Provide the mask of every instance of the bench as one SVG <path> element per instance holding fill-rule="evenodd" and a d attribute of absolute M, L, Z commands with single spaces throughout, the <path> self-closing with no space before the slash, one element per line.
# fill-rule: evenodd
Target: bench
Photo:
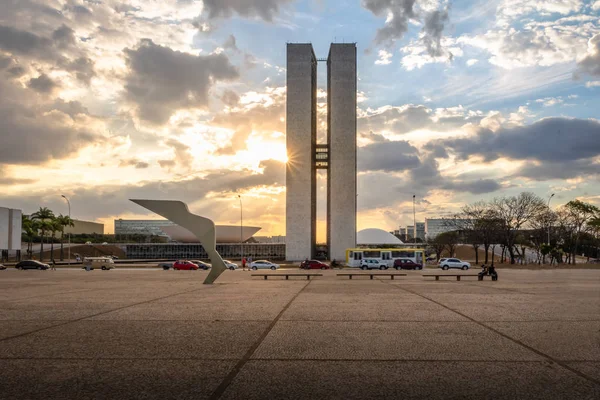
<path fill-rule="evenodd" d="M 438 281 L 440 276 L 456 277 L 456 280 L 459 281 L 461 280 L 461 277 L 476 277 L 479 275 L 477 274 L 424 274 L 421 276 L 426 277 L 435 277 L 435 280 Z"/>
<path fill-rule="evenodd" d="M 311 277 L 324 276 L 321 274 L 317 274 L 311 273 L 313 274 L 303 273 L 279 273 L 277 274 L 253 274 L 250 276 L 255 277 L 255 276 L 260 277 L 264 277 L 264 280 L 267 280 L 269 276 L 270 277 L 274 277 L 285 276 L 285 279 L 288 280 L 290 276 L 306 276 L 307 280 L 310 280 Z"/>
<path fill-rule="evenodd" d="M 369 276 L 372 281 L 374 276 L 390 276 L 393 281 L 395 276 L 405 276 L 408 274 L 402 273 L 338 273 L 337 276 L 348 276 L 350 280 L 351 279 L 355 276 Z"/>

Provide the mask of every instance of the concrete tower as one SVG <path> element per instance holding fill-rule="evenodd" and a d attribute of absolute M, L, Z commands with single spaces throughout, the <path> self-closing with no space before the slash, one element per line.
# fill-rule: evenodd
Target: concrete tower
<path fill-rule="evenodd" d="M 311 44 L 287 44 L 287 98 L 286 121 L 286 141 L 288 161 L 286 167 L 286 259 L 291 260 L 303 260 L 308 257 L 313 259 L 316 240 L 316 173 L 313 160 L 316 144 L 316 123 L 317 111 L 316 107 L 317 83 L 317 61 Z"/>
<path fill-rule="evenodd" d="M 356 154 L 357 148 L 356 144 L 357 70 L 356 44 L 337 44 L 331 44 L 327 62 L 328 78 L 328 135 L 329 155 L 327 221 L 327 234 L 330 259 L 345 260 L 346 249 L 356 247 L 356 171 L 357 159 Z"/>
<path fill-rule="evenodd" d="M 287 44 L 287 89 L 286 132 L 288 162 L 286 168 L 286 259 L 296 261 L 314 257 L 316 240 L 316 169 L 328 170 L 327 237 L 330 259 L 344 260 L 346 249 L 356 247 L 356 51 L 356 44 L 332 44 L 327 61 L 328 81 L 328 119 L 327 144 L 316 144 L 316 127 L 317 61 L 311 44 Z"/>

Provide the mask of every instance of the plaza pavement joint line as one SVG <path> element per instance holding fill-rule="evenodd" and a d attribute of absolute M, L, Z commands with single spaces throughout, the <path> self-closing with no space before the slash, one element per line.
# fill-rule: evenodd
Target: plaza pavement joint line
<path fill-rule="evenodd" d="M 254 353 L 262 343 L 275 325 L 297 297 L 314 281 L 308 280 L 307 282 L 293 297 L 283 308 L 277 316 L 276 316 L 263 333 L 248 350 L 242 358 L 238 362 L 210 396 L 209 399 L 214 400 L 220 399 L 230 385 L 241 370 L 250 359 Z"/>
<path fill-rule="evenodd" d="M 131 307 L 149 303 L 155 301 L 162 300 L 167 298 L 184 294 L 192 293 L 202 289 L 198 288 L 192 290 L 176 293 L 165 296 L 127 305 L 109 310 L 71 320 L 67 320 L 60 323 L 55 324 L 19 334 L 2 338 L 0 338 L 0 342 L 2 342 L 21 337 L 53 328 L 70 324 L 71 323 L 78 322 L 86 319 L 95 317 L 113 312 L 122 310 Z"/>
<path fill-rule="evenodd" d="M 597 385 L 600 385 L 600 381 L 581 372 L 569 366 L 564 362 L 556 359 L 555 358 L 520 341 L 504 333 L 470 317 L 441 303 L 426 296 L 408 289 L 401 287 L 398 285 L 391 285 L 400 290 L 417 295 L 461 316 L 475 323 L 480 326 L 493 332 L 527 349 L 551 361 L 577 375 Z M 386 281 L 381 280 L 382 284 L 392 284 Z"/>

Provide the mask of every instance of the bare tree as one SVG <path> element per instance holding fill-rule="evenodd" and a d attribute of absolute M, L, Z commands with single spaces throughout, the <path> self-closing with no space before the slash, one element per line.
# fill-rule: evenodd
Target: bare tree
<path fill-rule="evenodd" d="M 594 205 L 577 200 L 570 201 L 564 206 L 562 212 L 563 224 L 570 232 L 572 239 L 569 255 L 569 261 L 573 264 L 575 264 L 576 256 L 580 239 L 583 233 L 591 232 L 593 228 L 593 225 L 588 224 L 593 221 L 599 212 L 600 214 L 600 209 Z"/>
<path fill-rule="evenodd" d="M 515 264 L 515 240 L 518 230 L 525 226 L 529 222 L 539 217 L 547 208 L 544 200 L 535 194 L 528 192 L 523 192 L 516 196 L 496 198 L 491 203 L 493 216 L 501 222 L 502 226 L 501 244 L 504 245 L 510 256 L 511 264 Z"/>

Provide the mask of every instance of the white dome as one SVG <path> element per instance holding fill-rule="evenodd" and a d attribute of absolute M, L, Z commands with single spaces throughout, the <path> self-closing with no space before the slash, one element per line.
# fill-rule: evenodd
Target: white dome
<path fill-rule="evenodd" d="M 402 241 L 392 234 L 384 230 L 380 229 L 372 228 L 364 229 L 358 232 L 357 233 L 357 245 L 395 245 L 402 244 Z"/>

